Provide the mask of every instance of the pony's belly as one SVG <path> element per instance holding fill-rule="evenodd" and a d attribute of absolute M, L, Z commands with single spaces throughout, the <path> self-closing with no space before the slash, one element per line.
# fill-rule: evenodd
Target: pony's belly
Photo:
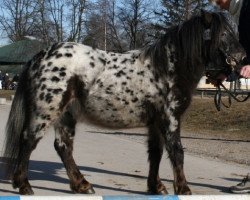
<path fill-rule="evenodd" d="M 134 114 L 122 113 L 124 114 L 122 117 L 120 113 L 114 112 L 103 112 L 99 113 L 95 112 L 86 112 L 88 113 L 84 114 L 83 119 L 84 121 L 98 126 L 102 126 L 114 128 L 128 128 L 141 127 L 145 126 L 145 124 L 139 117 Z"/>
<path fill-rule="evenodd" d="M 107 100 L 102 101 L 94 98 L 91 98 L 86 101 L 85 107 L 84 120 L 94 124 L 109 127 L 119 128 L 128 127 L 130 128 L 135 127 L 140 127 L 145 126 L 145 123 L 142 117 L 144 115 L 143 113 L 143 109 L 138 105 L 127 105 L 123 103 L 125 102 L 120 101 L 112 102 L 111 104 L 110 100 L 107 104 Z"/>

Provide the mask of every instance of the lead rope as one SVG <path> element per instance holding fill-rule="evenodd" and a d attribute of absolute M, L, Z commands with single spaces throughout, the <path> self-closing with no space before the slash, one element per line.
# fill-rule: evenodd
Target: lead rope
<path fill-rule="evenodd" d="M 236 96 L 238 95 L 233 93 L 225 87 L 222 83 L 223 82 L 218 82 L 217 87 L 216 85 L 217 90 L 214 97 L 214 101 L 216 109 L 219 111 L 221 110 L 221 105 L 222 105 L 227 108 L 230 108 L 232 103 L 232 98 L 238 102 L 243 102 L 247 100 L 250 96 L 250 92 L 247 93 L 247 97 L 246 95 L 243 99 L 241 99 Z M 221 86 L 228 95 L 228 104 L 225 104 L 222 100 L 222 93 Z"/>

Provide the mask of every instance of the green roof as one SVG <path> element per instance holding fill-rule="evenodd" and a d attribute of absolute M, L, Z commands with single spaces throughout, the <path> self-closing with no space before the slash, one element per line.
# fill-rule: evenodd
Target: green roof
<path fill-rule="evenodd" d="M 0 48 L 0 65 L 22 64 L 24 64 L 29 61 L 32 57 L 46 47 L 44 44 L 39 41 L 35 40 L 23 40 L 1 47 Z"/>

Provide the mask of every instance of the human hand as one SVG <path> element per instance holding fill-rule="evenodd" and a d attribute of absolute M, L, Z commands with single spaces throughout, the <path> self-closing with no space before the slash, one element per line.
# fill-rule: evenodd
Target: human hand
<path fill-rule="evenodd" d="M 240 70 L 240 75 L 244 77 L 245 78 L 250 78 L 250 65 L 247 65 L 243 66 Z"/>

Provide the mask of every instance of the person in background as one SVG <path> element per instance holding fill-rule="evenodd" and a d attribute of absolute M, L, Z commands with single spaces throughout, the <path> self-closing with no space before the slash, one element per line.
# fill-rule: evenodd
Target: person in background
<path fill-rule="evenodd" d="M 2 87 L 6 90 L 8 90 L 10 85 L 10 80 L 9 75 L 10 74 L 6 73 L 3 78 L 4 87 Z"/>
<path fill-rule="evenodd" d="M 217 6 L 221 9 L 226 10 L 230 13 L 234 21 L 238 27 L 239 39 L 239 41 L 245 50 L 247 55 L 246 59 L 244 61 L 244 66 L 240 69 L 239 73 L 242 77 L 246 78 L 250 78 L 250 0 L 208 0 L 212 3 Z M 229 188 L 231 192 L 236 193 L 250 193 L 250 174 L 248 174 L 242 181 L 242 182 L 236 185 Z"/>
<path fill-rule="evenodd" d="M 19 74 L 17 74 L 13 77 L 12 82 L 14 82 L 18 83 L 19 79 Z"/>
<path fill-rule="evenodd" d="M 2 85 L 3 77 L 1 70 L 0 72 L 0 89 L 2 89 Z"/>
<path fill-rule="evenodd" d="M 11 88 L 12 90 L 16 90 L 19 80 L 19 74 L 16 74 L 13 78 L 11 82 Z"/>

